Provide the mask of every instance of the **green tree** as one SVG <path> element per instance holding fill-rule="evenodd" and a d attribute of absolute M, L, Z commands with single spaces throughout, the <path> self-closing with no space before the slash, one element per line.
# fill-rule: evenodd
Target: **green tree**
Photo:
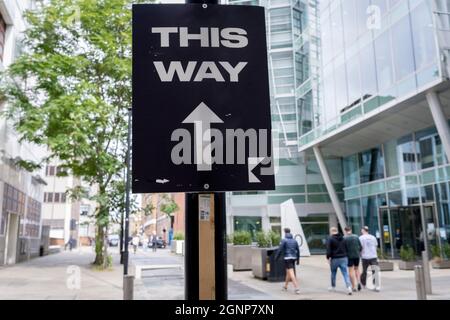
<path fill-rule="evenodd" d="M 127 127 L 127 110 L 131 105 L 131 4 L 140 1 L 124 0 L 47 0 L 37 2 L 37 9 L 25 13 L 29 26 L 24 35 L 24 52 L 1 78 L 1 93 L 9 102 L 6 114 L 12 121 L 22 140 L 49 147 L 49 156 L 40 163 L 22 163 L 23 167 L 32 170 L 42 165 L 50 159 L 57 158 L 68 172 L 82 179 L 99 191 L 90 197 L 98 203 L 95 213 L 96 229 L 96 256 L 94 264 L 105 267 L 108 260 L 106 239 L 112 211 L 123 198 L 123 170 L 125 162 Z"/>
<path fill-rule="evenodd" d="M 179 210 L 179 206 L 178 205 L 172 198 L 169 194 L 163 194 L 161 198 L 160 209 L 160 211 L 164 213 L 168 216 L 170 217 L 171 215 Z"/>
<path fill-rule="evenodd" d="M 166 193 L 162 193 L 164 194 L 158 194 L 157 197 L 156 207 L 152 204 L 150 204 L 150 207 L 144 208 L 142 209 L 147 211 L 147 215 L 155 213 L 154 212 L 154 211 L 159 209 L 159 211 L 164 213 L 170 218 L 173 213 L 178 212 L 179 208 L 178 204 L 174 201 L 171 195 Z M 158 220 L 156 216 L 156 224 L 155 228 L 157 229 L 157 222 Z"/>

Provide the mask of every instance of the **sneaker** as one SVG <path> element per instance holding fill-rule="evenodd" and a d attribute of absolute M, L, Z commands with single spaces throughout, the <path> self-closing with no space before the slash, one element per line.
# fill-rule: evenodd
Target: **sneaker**
<path fill-rule="evenodd" d="M 288 289 L 284 286 L 283 285 L 282 290 L 283 292 L 287 292 Z"/>
<path fill-rule="evenodd" d="M 357 288 L 359 292 L 360 290 L 361 292 L 362 288 L 361 283 L 360 285 L 359 283 Z"/>
<path fill-rule="evenodd" d="M 352 287 L 348 287 L 347 289 L 348 291 L 348 295 L 352 295 L 353 289 L 352 291 Z"/>
<path fill-rule="evenodd" d="M 336 292 L 336 288 L 334 287 L 329 287 L 328 290 L 330 292 Z"/>
<path fill-rule="evenodd" d="M 295 292 L 295 294 L 299 295 L 300 294 L 300 290 L 298 289 L 296 289 Z"/>
<path fill-rule="evenodd" d="M 357 289 L 355 288 L 352 289 L 353 292 L 357 292 Z"/>
<path fill-rule="evenodd" d="M 376 292 L 380 292 L 381 288 L 380 290 L 380 287 L 377 287 L 373 290 Z"/>

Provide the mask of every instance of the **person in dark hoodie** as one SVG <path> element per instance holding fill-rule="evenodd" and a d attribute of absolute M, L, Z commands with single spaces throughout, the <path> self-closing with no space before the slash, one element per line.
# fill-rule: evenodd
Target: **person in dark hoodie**
<path fill-rule="evenodd" d="M 329 262 L 331 271 L 331 286 L 329 290 L 334 292 L 336 289 L 336 281 L 337 269 L 339 268 L 343 276 L 347 290 L 348 294 L 352 296 L 352 287 L 348 273 L 348 268 L 347 270 L 348 262 L 347 253 L 345 241 L 343 236 L 339 234 L 337 228 L 333 227 L 330 230 L 330 236 L 327 241 L 326 245 L 327 249 L 327 253 L 326 257 Z"/>
<path fill-rule="evenodd" d="M 287 292 L 289 283 L 291 280 L 295 288 L 295 293 L 300 295 L 300 291 L 295 273 L 295 264 L 299 265 L 300 258 L 300 254 L 299 247 L 297 241 L 293 237 L 289 228 L 284 228 L 285 238 L 281 242 L 278 250 L 276 256 L 276 260 L 278 260 L 279 256 L 282 255 L 284 259 L 286 270 L 286 279 L 285 284 L 282 289 Z"/>

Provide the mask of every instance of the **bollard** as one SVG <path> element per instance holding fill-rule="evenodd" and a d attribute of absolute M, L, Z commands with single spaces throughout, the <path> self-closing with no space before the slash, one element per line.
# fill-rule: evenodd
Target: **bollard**
<path fill-rule="evenodd" d="M 417 300 L 425 300 L 427 299 L 426 295 L 425 280 L 423 269 L 423 267 L 419 265 L 415 265 L 417 266 L 414 266 L 415 275 L 416 287 L 417 296 Z"/>
<path fill-rule="evenodd" d="M 432 294 L 432 287 L 430 269 L 429 264 L 429 260 L 428 255 L 426 251 L 422 251 L 422 259 L 423 269 L 425 280 L 425 285 L 426 293 L 428 294 Z"/>
<path fill-rule="evenodd" d="M 123 284 L 123 300 L 133 300 L 134 284 L 134 276 L 130 275 L 124 275 Z"/>

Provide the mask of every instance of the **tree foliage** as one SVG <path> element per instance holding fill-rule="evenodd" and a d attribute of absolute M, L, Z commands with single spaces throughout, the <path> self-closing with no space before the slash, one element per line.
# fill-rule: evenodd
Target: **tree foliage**
<path fill-rule="evenodd" d="M 24 52 L 1 78 L 1 93 L 10 101 L 7 112 L 22 140 L 49 147 L 50 155 L 38 164 L 27 163 L 28 168 L 32 169 L 50 159 L 57 158 L 67 171 L 93 186 L 99 191 L 91 197 L 98 203 L 95 215 L 97 228 L 96 241 L 96 264 L 102 265 L 106 260 L 106 248 L 105 241 L 111 210 L 117 209 L 123 201 L 123 171 L 125 163 L 127 128 L 127 113 L 131 103 L 131 8 L 132 0 L 49 0 L 38 2 L 35 10 L 25 13 L 29 26 L 24 35 Z"/>
<path fill-rule="evenodd" d="M 179 210 L 179 206 L 178 205 L 169 194 L 163 194 L 161 200 L 160 207 L 160 211 L 164 213 L 168 216 L 178 211 Z"/>

